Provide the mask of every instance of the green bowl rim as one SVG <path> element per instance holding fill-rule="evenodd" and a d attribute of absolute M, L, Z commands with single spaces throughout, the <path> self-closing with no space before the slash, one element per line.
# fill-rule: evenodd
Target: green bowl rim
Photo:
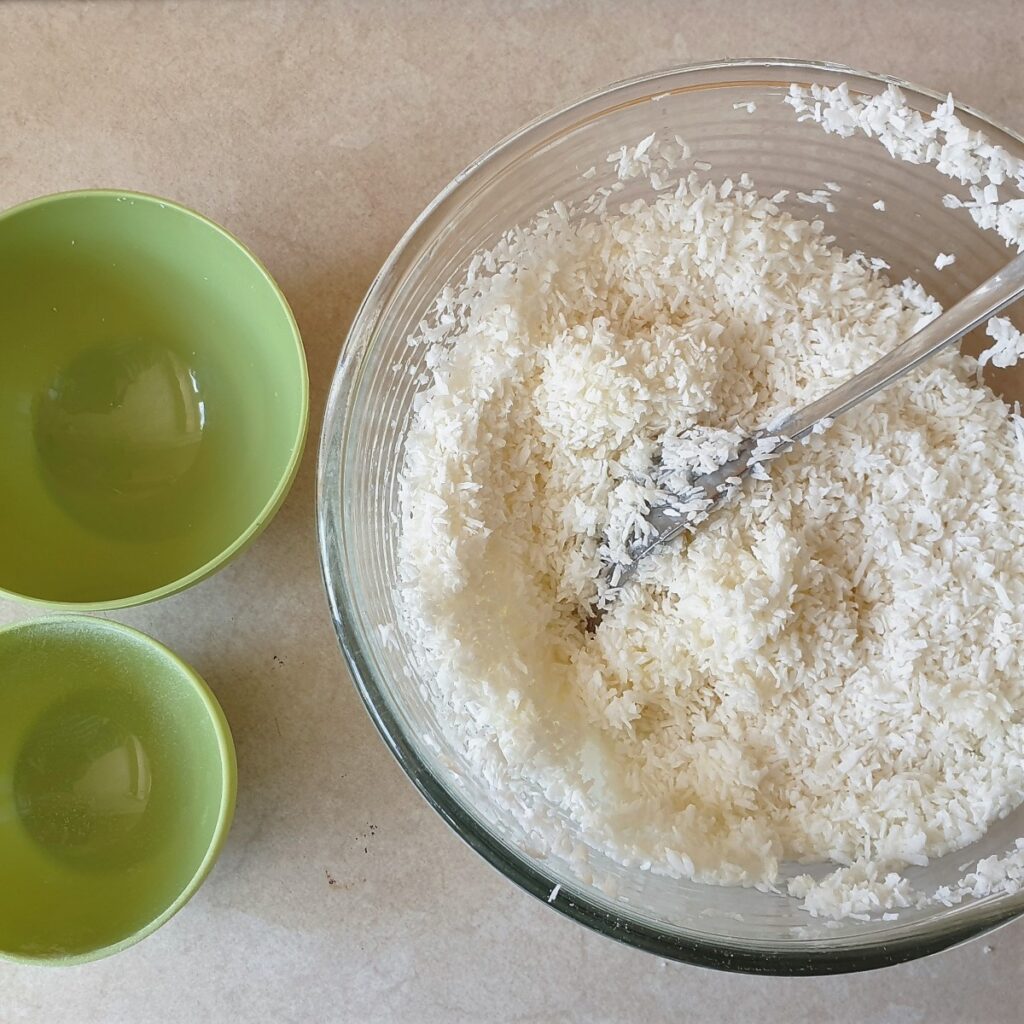
<path fill-rule="evenodd" d="M 178 677 L 187 682 L 203 703 L 216 735 L 221 764 L 221 803 L 216 824 L 204 857 L 191 878 L 175 899 L 158 915 L 137 931 L 118 941 L 86 952 L 67 955 L 27 955 L 0 950 L 0 961 L 46 966 L 66 966 L 87 963 L 118 953 L 147 937 L 173 917 L 192 897 L 206 879 L 223 848 L 233 820 L 237 791 L 237 761 L 231 730 L 219 701 L 204 679 L 186 662 L 161 642 L 135 628 L 110 620 L 84 615 L 55 615 L 20 621 L 0 628 L 0 636 L 39 627 L 70 626 L 94 632 L 107 632 L 118 635 L 153 651 L 176 670 Z"/>
<path fill-rule="evenodd" d="M 161 205 L 193 218 L 226 238 L 250 260 L 276 297 L 285 315 L 298 358 L 301 411 L 289 461 L 276 487 L 266 503 L 247 528 L 230 544 L 207 562 L 183 577 L 143 593 L 102 601 L 57 601 L 15 591 L 0 585 L 0 595 L 31 605 L 56 610 L 79 611 L 105 611 L 129 608 L 161 599 L 182 591 L 208 578 L 244 551 L 273 520 L 292 487 L 304 454 L 308 428 L 310 399 L 308 367 L 301 335 L 293 312 L 282 290 L 265 266 L 241 240 L 211 219 L 183 204 L 151 194 L 125 189 L 98 188 L 65 191 L 38 196 L 0 211 L 0 222 L 38 206 L 71 199 L 127 197 Z"/>

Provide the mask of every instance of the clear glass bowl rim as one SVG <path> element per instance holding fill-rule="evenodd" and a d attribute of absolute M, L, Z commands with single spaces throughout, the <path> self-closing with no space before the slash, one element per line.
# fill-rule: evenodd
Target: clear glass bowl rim
<path fill-rule="evenodd" d="M 891 84 L 941 102 L 946 95 L 901 79 L 832 62 L 785 58 L 736 58 L 669 66 L 616 82 L 530 121 L 469 164 L 430 202 L 403 235 L 372 282 L 346 334 L 328 399 L 319 448 L 317 478 L 317 537 L 323 579 L 339 645 L 366 710 L 391 753 L 423 797 L 460 838 L 511 881 L 541 901 L 547 902 L 552 882 L 525 857 L 493 839 L 446 789 L 408 740 L 390 710 L 374 663 L 364 650 L 360 628 L 351 610 L 353 600 L 332 534 L 332 524 L 338 524 L 339 540 L 344 538 L 342 451 L 345 443 L 349 407 L 355 395 L 360 362 L 374 338 L 378 316 L 424 242 L 448 218 L 448 212 L 484 176 L 490 179 L 531 149 L 580 123 L 607 114 L 618 94 L 645 85 L 656 86 L 665 79 L 696 73 L 763 68 L 767 73 L 790 69 L 794 80 L 813 80 L 816 72 L 856 77 L 885 86 Z M 930 928 L 924 923 L 920 932 L 872 947 L 853 948 L 809 946 L 798 951 L 773 948 L 768 940 L 762 947 L 728 947 L 660 930 L 629 918 L 627 908 L 614 915 L 584 896 L 550 905 L 564 915 L 610 938 L 668 959 L 725 971 L 777 975 L 822 975 L 871 970 L 927 956 L 966 941 L 1024 914 L 1024 893 L 1021 899 L 997 904 L 983 917 Z M 957 108 L 1024 147 L 1023 137 L 966 104 L 956 103 Z"/>

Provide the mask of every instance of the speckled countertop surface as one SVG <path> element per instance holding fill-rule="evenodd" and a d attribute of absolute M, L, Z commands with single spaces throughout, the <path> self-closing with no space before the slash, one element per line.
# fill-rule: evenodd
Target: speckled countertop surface
<path fill-rule="evenodd" d="M 275 274 L 294 307 L 305 340 L 312 384 L 311 440 L 292 496 L 266 534 L 235 564 L 189 593 L 113 617 L 145 629 L 194 663 L 220 697 L 236 737 L 240 774 L 237 816 L 226 850 L 209 881 L 181 914 L 148 940 L 111 960 L 65 971 L 0 964 L 0 1023 L 144 1024 L 163 1022 L 449 1021 L 850 1022 L 881 1024 L 1020 1022 L 1024 958 L 1024 921 L 941 956 L 869 975 L 793 980 L 732 976 L 663 962 L 589 933 L 513 887 L 460 842 L 418 796 L 378 739 L 346 675 L 328 618 L 317 566 L 313 516 L 315 441 L 331 376 L 347 325 L 378 266 L 421 207 L 470 159 L 525 120 L 611 80 L 670 63 L 726 56 L 776 55 L 838 60 L 945 89 L 1019 130 L 1024 128 L 1024 44 L 1015 0 L 824 3 L 807 0 L 572 2 L 238 2 L 118 3 L 7 3 L 0 5 L 0 207 L 52 190 L 108 185 L 164 194 L 205 212 L 247 241 Z M 30 617 L 30 610 L 0 601 L 0 623 Z"/>

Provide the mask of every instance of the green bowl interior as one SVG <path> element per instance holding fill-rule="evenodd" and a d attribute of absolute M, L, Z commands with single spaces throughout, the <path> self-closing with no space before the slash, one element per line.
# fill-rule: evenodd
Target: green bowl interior
<path fill-rule="evenodd" d="M 16 595 L 55 603 L 109 605 L 194 582 L 241 545 L 273 513 L 292 477 L 304 439 L 307 408 L 306 370 L 301 342 L 287 304 L 267 273 L 237 241 L 205 219 L 172 203 L 134 194 L 93 192 L 56 195 L 18 207 L 0 217 L 0 352 L 0 436 L 4 443 L 6 499 L 0 503 L 0 587 Z"/>
<path fill-rule="evenodd" d="M 156 927 L 187 900 L 206 874 L 227 832 L 233 807 L 235 775 L 233 745 L 220 708 L 201 680 L 172 654 L 139 633 L 99 620 L 67 618 L 38 621 L 0 631 L 0 874 L 0 954 L 29 959 L 90 958 L 120 948 Z"/>

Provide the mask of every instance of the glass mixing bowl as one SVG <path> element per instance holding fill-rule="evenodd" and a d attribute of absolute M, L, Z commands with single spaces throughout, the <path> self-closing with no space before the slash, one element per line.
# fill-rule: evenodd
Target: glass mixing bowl
<path fill-rule="evenodd" d="M 414 655 L 401 631 L 379 629 L 396 621 L 398 474 L 425 352 L 405 343 L 441 287 L 462 275 L 472 254 L 556 200 L 580 199 L 615 178 L 605 155 L 656 130 L 680 134 L 719 179 L 748 172 L 763 195 L 784 188 L 808 192 L 828 181 L 839 183 L 834 215 L 791 198 L 789 207 L 801 217 L 821 217 L 845 250 L 860 249 L 889 261 L 894 281 L 911 273 L 945 305 L 965 293 L 1007 260 L 1009 252 L 996 235 L 978 230 L 965 211 L 944 209 L 940 196 L 961 188 L 932 169 L 892 160 L 876 140 L 828 136 L 816 124 L 800 123 L 783 98 L 791 82 L 848 83 L 852 91 L 875 93 L 892 80 L 836 66 L 784 60 L 744 60 L 659 71 L 612 87 L 524 127 L 458 175 L 411 227 L 376 278 L 352 325 L 334 380 L 321 443 L 318 508 L 321 557 L 334 622 L 351 674 L 385 742 L 423 795 L 464 840 L 513 881 L 542 901 L 560 884 L 553 908 L 608 936 L 664 957 L 729 970 L 785 974 L 829 973 L 880 967 L 932 953 L 984 932 L 1024 912 L 1024 892 L 979 899 L 953 907 L 902 911 L 897 921 L 842 921 L 838 925 L 811 917 L 790 897 L 669 879 L 594 857 L 597 872 L 614 881 L 615 896 L 579 878 L 567 862 L 537 855 L 449 743 L 422 688 Z M 1007 850 L 1024 831 L 1024 811 L 1018 810 L 971 847 L 907 872 L 915 886 L 929 891 L 960 878 L 963 864 Z M 960 117 L 1021 158 L 1024 141 L 961 106 Z M 900 82 L 911 105 L 930 113 L 941 96 Z M 940 273 L 932 265 L 938 252 L 956 252 L 958 262 Z M 621 198 L 643 194 L 644 184 L 631 182 Z M 598 175 L 585 180 L 579 175 L 593 165 Z M 878 198 L 886 202 L 885 214 L 872 208 Z M 753 113 L 735 104 L 755 102 Z"/>

